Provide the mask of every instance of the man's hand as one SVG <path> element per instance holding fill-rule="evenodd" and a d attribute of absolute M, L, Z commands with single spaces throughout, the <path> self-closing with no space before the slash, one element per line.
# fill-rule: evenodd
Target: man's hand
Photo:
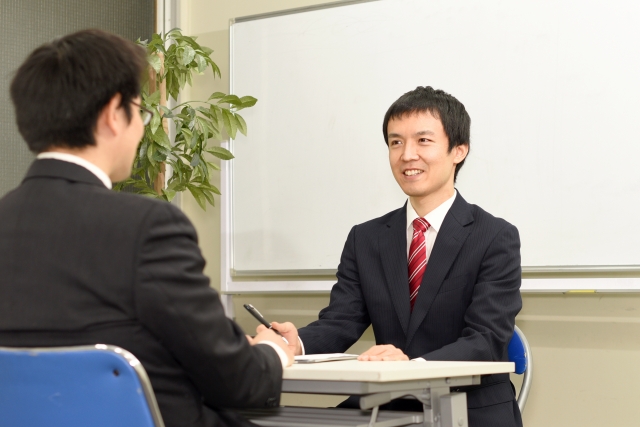
<path fill-rule="evenodd" d="M 392 345 L 375 345 L 365 352 L 361 354 L 358 358 L 359 361 L 396 361 L 401 360 L 405 361 L 409 360 L 408 356 L 404 354 L 401 350 Z"/>
<path fill-rule="evenodd" d="M 269 341 L 276 344 L 279 347 L 284 350 L 288 358 L 287 366 L 291 366 L 294 360 L 294 356 L 292 351 L 282 338 L 272 330 L 268 329 L 263 326 L 263 328 L 252 340 L 249 336 L 250 342 L 253 345 L 263 341 Z"/>
<path fill-rule="evenodd" d="M 280 323 L 276 322 L 271 322 L 272 328 L 280 333 L 288 342 L 289 347 L 294 355 L 301 355 L 302 351 L 298 337 L 298 333 L 297 329 L 293 323 L 289 322 Z M 259 325 L 256 329 L 258 333 L 268 329 L 263 325 Z"/>

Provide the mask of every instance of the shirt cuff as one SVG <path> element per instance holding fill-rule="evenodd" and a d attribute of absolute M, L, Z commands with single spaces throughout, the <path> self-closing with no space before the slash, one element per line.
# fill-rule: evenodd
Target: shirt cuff
<path fill-rule="evenodd" d="M 427 362 L 427 360 L 421 357 L 418 358 L 412 359 L 410 360 L 412 361 L 423 362 Z"/>
<path fill-rule="evenodd" d="M 261 341 L 256 344 L 257 345 L 263 344 L 272 347 L 276 352 L 281 361 L 283 369 L 287 367 L 289 362 L 288 357 L 284 350 L 281 348 L 276 344 L 272 342 L 268 341 L 264 340 L 266 341 Z"/>
<path fill-rule="evenodd" d="M 298 335 L 298 340 L 300 344 L 301 348 L 301 355 L 305 355 L 306 354 L 305 351 L 304 345 L 302 341 Z"/>

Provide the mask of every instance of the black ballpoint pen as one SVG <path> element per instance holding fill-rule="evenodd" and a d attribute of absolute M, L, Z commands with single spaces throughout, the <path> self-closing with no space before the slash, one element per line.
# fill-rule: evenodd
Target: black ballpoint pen
<path fill-rule="evenodd" d="M 277 333 L 278 335 L 282 336 L 282 334 L 278 331 L 274 329 L 273 328 L 270 322 L 268 322 L 256 308 L 250 304 L 243 304 L 244 308 L 254 317 L 262 324 L 269 329 L 270 329 Z M 283 340 L 288 343 L 288 342 L 283 336 Z"/>

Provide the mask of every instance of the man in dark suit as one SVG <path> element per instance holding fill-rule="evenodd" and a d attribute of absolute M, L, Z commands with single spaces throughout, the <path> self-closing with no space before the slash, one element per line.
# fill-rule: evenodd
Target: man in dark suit
<path fill-rule="evenodd" d="M 395 360 L 508 361 L 507 347 L 514 331 L 515 317 L 521 308 L 520 286 L 521 276 L 519 234 L 514 226 L 466 202 L 454 187 L 456 176 L 469 151 L 470 119 L 463 105 L 453 96 L 430 87 L 419 87 L 399 98 L 389 109 L 384 117 L 383 134 L 389 149 L 389 160 L 394 177 L 410 199 L 402 208 L 352 228 L 342 253 L 336 283 L 332 289 L 329 306 L 321 311 L 318 320 L 297 331 L 292 323 L 272 324 L 291 341 L 300 343 L 295 352 L 318 353 L 344 352 L 357 341 L 368 326 L 372 324 L 377 345 L 360 355 L 359 360 Z M 481 385 L 459 388 L 467 393 L 469 427 L 514 427 L 522 424 L 513 389 L 507 374 L 483 376 Z M 418 401 L 402 401 L 390 404 L 389 409 L 422 409 Z"/>
<path fill-rule="evenodd" d="M 283 366 L 291 364 L 294 354 L 272 330 L 248 339 L 236 324 L 225 317 L 219 297 L 203 274 L 204 261 L 199 250 L 195 230 L 185 215 L 171 204 L 139 196 L 110 191 L 111 183 L 129 177 L 137 146 L 152 113 L 140 106 L 140 79 L 147 66 L 144 49 L 117 36 L 96 30 L 86 30 L 55 40 L 36 49 L 17 71 L 10 88 L 18 126 L 30 149 L 38 154 L 21 185 L 0 201 L 0 346 L 25 347 L 69 346 L 102 343 L 123 347 L 133 353 L 147 370 L 166 426 L 228 426 L 252 425 L 227 408 L 270 407 L 279 405 Z"/>

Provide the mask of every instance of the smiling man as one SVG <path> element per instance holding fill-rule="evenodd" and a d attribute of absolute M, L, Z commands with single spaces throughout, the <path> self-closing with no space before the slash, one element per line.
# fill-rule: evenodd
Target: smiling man
<path fill-rule="evenodd" d="M 404 206 L 381 217 L 353 227 L 345 244 L 329 306 L 321 311 L 318 320 L 297 331 L 292 323 L 272 324 L 292 342 L 298 342 L 297 354 L 343 352 L 356 342 L 369 325 L 373 326 L 377 345 L 362 354 L 360 360 L 413 360 L 508 361 L 507 347 L 514 331 L 515 317 L 521 308 L 520 286 L 521 276 L 519 234 L 514 226 L 465 201 L 453 185 L 469 151 L 470 141 L 470 119 L 463 105 L 453 96 L 430 87 L 419 87 L 399 98 L 387 111 L 383 124 L 383 134 L 388 147 L 390 166 L 396 180 L 409 199 Z M 508 374 L 483 376 L 481 385 L 459 388 L 467 393 L 469 427 L 511 427 L 523 425 Z M 418 401 L 394 401 L 386 409 L 423 410 Z"/>

